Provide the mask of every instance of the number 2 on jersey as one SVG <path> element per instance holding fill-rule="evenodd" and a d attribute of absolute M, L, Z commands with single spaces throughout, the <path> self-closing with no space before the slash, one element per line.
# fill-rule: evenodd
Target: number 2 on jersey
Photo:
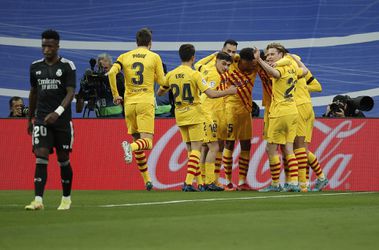
<path fill-rule="evenodd" d="M 132 69 L 137 71 L 135 73 L 137 77 L 135 79 L 133 76 L 132 80 L 133 84 L 138 85 L 144 84 L 143 83 L 144 79 L 143 76 L 144 66 L 143 64 L 139 62 L 136 62 L 132 64 Z"/>

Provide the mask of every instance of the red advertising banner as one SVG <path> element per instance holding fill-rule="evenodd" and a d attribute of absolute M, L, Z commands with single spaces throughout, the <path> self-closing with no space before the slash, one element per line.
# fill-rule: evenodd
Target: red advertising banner
<path fill-rule="evenodd" d="M 309 149 L 317 155 L 324 172 L 329 179 L 328 190 L 379 191 L 379 155 L 376 148 L 379 140 L 379 119 L 320 119 L 315 122 L 313 140 Z M 85 190 L 134 190 L 145 189 L 135 161 L 128 165 L 124 163 L 121 142 L 126 139 L 130 141 L 131 137 L 127 133 L 123 119 L 74 119 L 75 138 L 71 160 L 74 173 L 73 188 Z M 0 190 L 33 189 L 33 181 L 35 165 L 35 158 L 31 150 L 31 138 L 26 132 L 26 120 L 0 119 L 1 132 L 0 148 L 1 152 L 0 169 L 1 180 L 0 185 Z M 187 153 L 185 145 L 181 141 L 180 133 L 173 119 L 161 119 L 156 121 L 156 125 L 153 150 L 148 153 L 148 160 L 149 170 L 155 189 L 179 189 L 183 182 L 186 174 Z M 267 156 L 265 152 L 266 143 L 261 137 L 263 125 L 262 119 L 254 119 L 253 124 L 253 132 L 251 156 L 247 178 L 247 183 L 254 189 L 262 188 L 270 183 L 270 175 Z M 51 155 L 49 160 L 47 189 L 60 189 L 59 167 L 55 155 Z M 233 177 L 236 184 L 238 177 L 238 157 L 240 150 L 238 143 L 234 152 Z M 313 173 L 310 178 L 314 183 L 315 177 Z M 283 172 L 281 178 L 283 180 Z"/>

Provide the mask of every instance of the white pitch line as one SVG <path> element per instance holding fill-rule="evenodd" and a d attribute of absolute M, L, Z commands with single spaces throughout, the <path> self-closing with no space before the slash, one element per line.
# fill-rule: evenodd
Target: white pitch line
<path fill-rule="evenodd" d="M 241 197 L 219 198 L 196 199 L 184 200 L 177 200 L 165 201 L 151 202 L 133 203 L 117 204 L 99 205 L 98 207 L 106 208 L 119 207 L 128 207 L 139 206 L 160 205 L 166 205 L 186 203 L 197 202 L 207 202 L 222 201 L 243 200 L 266 199 L 274 198 L 272 199 L 280 198 L 307 197 L 312 197 L 306 194 L 293 194 L 291 195 L 281 195 L 265 196 Z M 366 194 L 379 193 L 377 192 L 350 192 L 348 193 L 326 193 L 311 195 L 314 196 L 334 196 L 347 195 Z"/>

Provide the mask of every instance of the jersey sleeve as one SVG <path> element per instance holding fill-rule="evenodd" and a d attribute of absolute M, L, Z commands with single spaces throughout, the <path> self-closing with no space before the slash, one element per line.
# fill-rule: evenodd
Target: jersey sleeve
<path fill-rule="evenodd" d="M 218 52 L 216 52 L 206 57 L 199 60 L 194 66 L 196 70 L 201 71 L 201 68 L 206 65 L 208 64 L 217 56 Z"/>
<path fill-rule="evenodd" d="M 196 71 L 198 72 L 195 72 L 193 76 L 195 80 L 197 87 L 199 88 L 200 92 L 204 92 L 208 89 L 210 88 L 210 87 L 207 82 L 202 76 L 200 72 Z"/>
<path fill-rule="evenodd" d="M 309 92 L 320 92 L 322 91 L 322 87 L 318 80 L 317 79 L 313 77 L 312 73 L 309 70 L 305 77 L 307 86 Z"/>
<path fill-rule="evenodd" d="M 160 85 L 160 89 L 164 90 L 165 91 L 166 91 L 170 88 L 169 83 L 169 79 L 171 75 L 171 72 L 168 72 L 165 78 L 164 77 L 164 81 L 163 84 Z"/>
<path fill-rule="evenodd" d="M 73 87 L 75 90 L 76 84 L 76 68 L 73 62 L 70 61 L 67 65 L 67 69 L 68 67 L 65 82 L 65 86 L 68 87 Z"/>
<path fill-rule="evenodd" d="M 155 72 L 155 82 L 161 85 L 165 82 L 165 78 L 163 68 L 163 64 L 161 59 L 159 55 L 156 55 Z"/>
<path fill-rule="evenodd" d="M 276 66 L 275 69 L 279 71 L 280 75 L 280 77 L 281 79 L 284 75 L 285 77 L 285 70 L 286 72 L 285 66 Z"/>
<path fill-rule="evenodd" d="M 112 66 L 108 73 L 108 79 L 110 84 L 111 90 L 113 97 L 120 96 L 117 86 L 117 81 L 116 77 L 122 68 L 122 55 L 118 57 L 117 60 Z"/>

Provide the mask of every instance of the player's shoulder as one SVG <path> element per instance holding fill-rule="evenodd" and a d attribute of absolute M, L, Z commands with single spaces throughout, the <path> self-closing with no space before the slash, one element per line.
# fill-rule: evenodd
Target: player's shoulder
<path fill-rule="evenodd" d="M 35 69 L 41 66 L 44 62 L 44 58 L 41 58 L 43 59 L 36 60 L 31 63 L 30 67 L 31 71 L 33 69 Z"/>
<path fill-rule="evenodd" d="M 75 66 L 74 62 L 66 58 L 62 57 L 60 60 L 61 63 L 70 67 L 71 70 L 76 70 L 76 66 Z"/>
<path fill-rule="evenodd" d="M 44 60 L 44 58 L 43 58 L 36 60 L 32 62 L 32 65 L 35 65 L 43 62 Z"/>

